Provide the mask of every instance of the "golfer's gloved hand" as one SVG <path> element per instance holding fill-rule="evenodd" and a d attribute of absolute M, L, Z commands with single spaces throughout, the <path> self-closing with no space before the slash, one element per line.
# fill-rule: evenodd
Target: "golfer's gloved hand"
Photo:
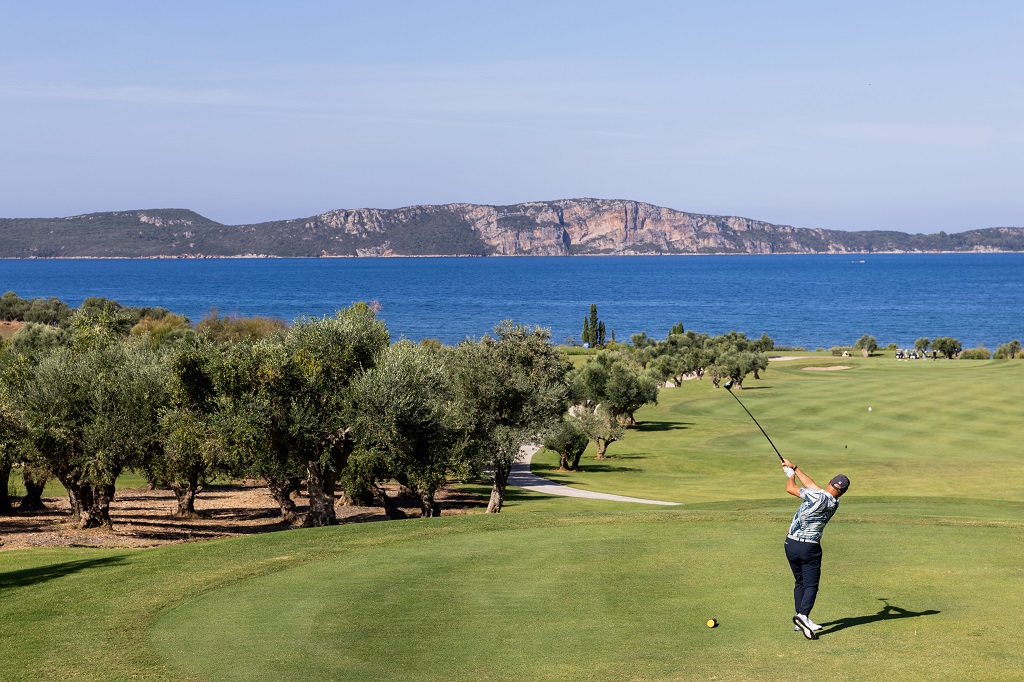
<path fill-rule="evenodd" d="M 795 469 L 787 466 L 782 468 L 784 469 L 783 470 L 787 477 L 787 478 L 791 478 L 794 474 L 795 473 Z"/>

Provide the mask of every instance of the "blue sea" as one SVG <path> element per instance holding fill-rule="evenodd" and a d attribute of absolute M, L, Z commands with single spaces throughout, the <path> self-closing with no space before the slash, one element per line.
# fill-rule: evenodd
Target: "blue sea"
<path fill-rule="evenodd" d="M 0 260 L 0 291 L 12 290 L 23 297 L 57 297 L 76 307 L 89 296 L 104 296 L 132 306 L 162 306 L 198 321 L 215 307 L 222 313 L 279 317 L 289 321 L 301 316 L 324 316 L 355 301 L 377 301 L 393 339 L 435 338 L 447 343 L 483 336 L 504 318 L 549 328 L 556 343 L 578 338 L 591 303 L 596 303 L 601 320 L 620 342 L 641 331 L 661 339 L 680 320 L 686 329 L 715 334 L 736 330 L 756 338 L 765 332 L 779 344 L 813 348 L 851 344 L 864 334 L 871 334 L 883 345 L 911 346 L 918 337 L 954 336 L 967 348 L 984 343 L 989 349 L 1024 335 L 1024 254 L 930 254 L 926 255 L 791 255 L 749 256 L 320 259 L 103 260 Z"/>

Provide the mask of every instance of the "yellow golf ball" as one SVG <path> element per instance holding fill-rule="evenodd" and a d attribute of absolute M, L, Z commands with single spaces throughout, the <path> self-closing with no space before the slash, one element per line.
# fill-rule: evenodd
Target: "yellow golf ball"
<path fill-rule="evenodd" d="M 707 622 L 707 627 L 709 628 L 713 628 L 717 627 L 718 623 L 719 622 L 715 619 L 709 619 Z"/>

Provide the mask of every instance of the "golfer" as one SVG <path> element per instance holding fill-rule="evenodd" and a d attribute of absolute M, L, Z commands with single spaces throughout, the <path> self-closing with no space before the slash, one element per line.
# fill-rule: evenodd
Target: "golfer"
<path fill-rule="evenodd" d="M 794 598 L 796 615 L 792 619 L 796 629 L 802 632 L 807 639 L 817 639 L 817 631 L 822 628 L 809 618 L 817 595 L 822 559 L 821 536 L 826 525 L 838 508 L 839 499 L 848 489 L 850 482 L 847 476 L 839 474 L 832 478 L 826 488 L 822 489 L 805 473 L 787 459 L 782 459 L 783 469 L 788 478 L 786 488 L 787 492 L 804 500 L 794 516 L 785 541 L 785 551 L 795 579 Z M 801 488 L 797 483 L 797 478 L 802 484 Z"/>

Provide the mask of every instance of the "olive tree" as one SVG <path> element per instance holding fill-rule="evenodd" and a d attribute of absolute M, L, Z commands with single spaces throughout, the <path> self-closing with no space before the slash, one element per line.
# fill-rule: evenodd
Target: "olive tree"
<path fill-rule="evenodd" d="M 559 455 L 559 471 L 573 471 L 578 469 L 580 460 L 589 442 L 589 437 L 578 418 L 567 414 L 558 425 L 543 440 L 543 446 Z"/>
<path fill-rule="evenodd" d="M 11 352 L 6 344 L 0 348 L 0 514 L 9 514 L 14 510 L 8 492 L 10 475 L 14 465 L 20 461 L 25 432 L 24 424 L 19 407 L 20 402 L 16 388 L 20 382 L 19 377 L 23 363 L 23 357 Z"/>
<path fill-rule="evenodd" d="M 736 387 L 742 388 L 743 382 L 747 375 L 753 373 L 755 378 L 759 378 L 758 373 L 767 369 L 768 365 L 767 356 L 762 353 L 757 353 L 749 351 L 738 351 L 730 349 L 719 355 L 714 364 L 707 370 L 717 388 L 722 379 L 731 380 Z"/>
<path fill-rule="evenodd" d="M 43 466 L 38 466 L 35 462 L 36 457 L 30 441 L 24 411 L 24 394 L 27 382 L 31 380 L 33 367 L 48 350 L 46 346 L 36 347 L 17 347 L 11 342 L 0 347 L 0 510 L 12 510 L 8 492 L 9 478 L 14 465 L 20 464 L 25 492 L 18 505 L 18 512 L 43 510 L 42 492 L 51 473 Z"/>
<path fill-rule="evenodd" d="M 611 365 L 604 389 L 605 399 L 604 403 L 613 416 L 621 420 L 628 425 L 636 425 L 635 411 L 647 404 L 657 404 L 658 392 L 658 383 L 652 376 L 637 369 L 627 362 L 621 360 Z"/>
<path fill-rule="evenodd" d="M 577 421 L 580 428 L 595 445 L 596 454 L 595 458 L 601 460 L 607 457 L 606 453 L 609 446 L 623 437 L 625 430 L 617 416 L 612 413 L 603 405 L 592 406 L 584 405 L 576 405 L 572 411 L 573 416 Z"/>
<path fill-rule="evenodd" d="M 159 414 L 167 402 L 167 379 L 164 365 L 149 343 L 137 341 L 126 342 L 98 332 L 72 348 L 60 348 L 45 356 L 34 369 L 24 393 L 26 422 L 33 445 L 43 465 L 55 474 L 68 491 L 74 521 L 82 527 L 112 526 L 109 508 L 115 492 L 115 480 L 127 467 L 144 468 L 148 459 L 160 452 Z"/>
<path fill-rule="evenodd" d="M 258 469 L 276 476 L 285 474 L 294 466 L 305 475 L 310 509 L 303 520 L 304 526 L 323 526 L 335 523 L 334 497 L 338 476 L 346 465 L 354 446 L 351 419 L 352 383 L 374 364 L 389 342 L 388 331 L 366 304 L 357 304 L 326 318 L 301 318 L 286 332 L 246 345 L 230 357 L 228 370 L 222 379 L 230 423 L 226 431 L 231 448 Z"/>
<path fill-rule="evenodd" d="M 485 336 L 478 341 L 464 341 L 453 350 L 452 369 L 459 400 L 463 403 L 471 421 L 471 446 L 479 468 L 491 472 L 492 488 L 487 512 L 500 513 L 511 468 L 522 447 L 540 441 L 546 432 L 556 425 L 569 406 L 567 377 L 572 365 L 550 342 L 550 331 L 537 327 L 531 328 L 506 321 L 495 327 L 494 336 Z"/>
<path fill-rule="evenodd" d="M 19 460 L 19 448 L 21 440 L 22 425 L 18 415 L 4 399 L 0 396 L 0 515 L 13 513 L 13 507 L 8 493 L 10 475 L 13 467 Z"/>
<path fill-rule="evenodd" d="M 878 344 L 876 338 L 868 334 L 865 334 L 857 340 L 854 345 L 854 348 L 860 350 L 866 350 L 869 354 L 875 352 L 878 348 Z"/>
<path fill-rule="evenodd" d="M 635 424 L 634 412 L 645 404 L 657 402 L 658 389 L 657 380 L 650 374 L 639 370 L 624 354 L 616 352 L 602 352 L 592 361 L 573 371 L 570 380 L 574 404 L 571 414 L 581 429 L 595 445 L 597 459 L 605 459 L 608 445 L 620 439 L 625 434 L 624 426 Z"/>
<path fill-rule="evenodd" d="M 162 456 L 154 458 L 150 461 L 149 474 L 151 479 L 167 486 L 174 492 L 177 504 L 174 515 L 180 517 L 196 516 L 195 499 L 213 476 L 227 470 L 216 432 L 217 416 L 217 397 L 214 380 L 217 351 L 213 344 L 200 338 L 186 339 L 172 350 L 168 361 L 169 389 L 169 404 L 160 417 Z"/>
<path fill-rule="evenodd" d="M 297 519 L 297 509 L 293 496 L 299 489 L 303 471 L 288 449 L 286 416 L 281 413 L 281 401 L 276 399 L 277 387 L 286 361 L 283 344 L 276 338 L 256 343 L 242 341 L 225 346 L 223 360 L 214 366 L 214 383 L 217 396 L 217 409 L 214 415 L 215 423 L 216 445 L 226 466 L 233 472 L 265 481 L 269 492 L 279 506 L 283 521 L 290 523 Z"/>
<path fill-rule="evenodd" d="M 372 473 L 365 482 L 385 505 L 386 510 L 394 509 L 378 481 L 393 478 L 419 498 L 422 518 L 440 516 L 440 508 L 434 496 L 450 475 L 466 475 L 470 464 L 468 456 L 470 427 L 466 412 L 456 399 L 451 375 L 447 367 L 448 353 L 403 340 L 386 350 L 377 364 L 353 382 L 353 428 L 362 456 L 373 461 L 373 465 L 361 467 L 362 472 Z"/>
<path fill-rule="evenodd" d="M 962 348 L 961 343 L 957 339 L 950 337 L 939 337 L 932 340 L 931 346 L 935 350 L 943 354 L 944 358 L 951 359 L 961 352 Z"/>

